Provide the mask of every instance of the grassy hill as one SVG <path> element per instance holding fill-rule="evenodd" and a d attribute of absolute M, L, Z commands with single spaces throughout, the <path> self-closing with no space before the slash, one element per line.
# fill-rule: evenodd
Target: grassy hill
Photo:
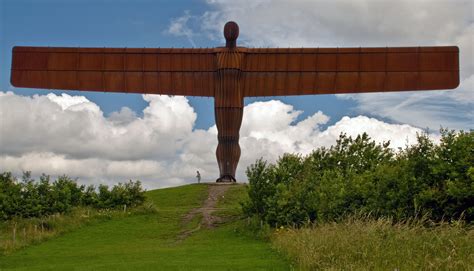
<path fill-rule="evenodd" d="M 0 256 L 0 270 L 170 270 L 221 270 L 225 269 L 240 270 L 290 270 L 289 263 L 273 250 L 269 243 L 252 238 L 240 230 L 239 222 L 236 218 L 239 212 L 238 200 L 245 196 L 245 187 L 241 185 L 233 185 L 217 203 L 218 214 L 225 219 L 219 227 L 211 228 L 201 227 L 199 221 L 201 217 L 197 215 L 187 223 L 183 223 L 183 217 L 192 210 L 200 207 L 207 198 L 209 185 L 201 184 L 149 191 L 146 196 L 159 210 L 153 214 L 139 214 L 86 225 L 44 242 L 21 249 L 7 256 Z"/>
<path fill-rule="evenodd" d="M 106 219 L 91 220 L 86 223 L 71 224 L 65 220 L 68 226 L 65 232 L 42 242 L 19 249 L 0 257 L 0 270 L 236 270 L 289 270 L 293 269 L 310 270 L 371 270 L 474 270 L 474 228 L 459 221 L 446 222 L 425 227 L 423 219 L 396 223 L 388 218 L 379 219 L 351 217 L 338 222 L 316 223 L 301 228 L 281 227 L 270 229 L 268 225 L 254 220 L 241 219 L 242 214 L 239 202 L 249 197 L 245 185 L 194 184 L 173 188 L 154 190 L 146 193 L 147 200 L 156 206 L 157 212 L 133 212 L 129 214 L 113 215 Z M 258 235 L 264 235 L 270 239 L 254 238 Z M 0 242 L 11 237 L 0 236 Z M 81 225 L 70 230 L 75 225 Z"/>

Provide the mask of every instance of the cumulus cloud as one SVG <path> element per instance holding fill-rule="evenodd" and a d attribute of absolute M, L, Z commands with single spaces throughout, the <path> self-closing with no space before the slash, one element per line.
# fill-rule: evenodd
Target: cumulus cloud
<path fill-rule="evenodd" d="M 119 124 L 123 125 L 132 122 L 135 118 L 136 120 L 137 116 L 135 112 L 129 108 L 127 107 L 123 107 L 118 111 L 112 112 L 108 118 L 111 121 L 115 124 Z"/>
<path fill-rule="evenodd" d="M 179 185 L 195 181 L 196 170 L 200 171 L 205 180 L 212 181 L 219 175 L 214 151 L 217 145 L 217 130 L 215 125 L 206 130 L 195 129 L 196 114 L 186 98 L 154 95 L 142 95 L 148 105 L 143 111 L 143 118 L 128 108 L 124 108 L 105 117 L 99 106 L 82 96 L 59 95 L 51 94 L 46 95 L 22 96 L 7 92 L 0 92 L 0 171 L 11 171 L 17 174 L 27 170 L 37 175 L 44 173 L 55 176 L 66 174 L 88 184 L 106 183 L 110 184 L 131 179 L 141 179 L 147 188 Z M 255 102 L 245 107 L 240 142 L 242 153 L 237 175 L 238 180 L 245 181 L 244 169 L 260 157 L 273 161 L 286 152 L 308 153 L 316 147 L 333 145 L 341 132 L 354 136 L 366 131 L 378 142 L 391 141 L 394 148 L 401 147 L 414 142 L 420 129 L 407 125 L 388 124 L 373 118 L 362 116 L 351 118 L 345 117 L 323 130 L 321 126 L 330 120 L 324 113 L 318 112 L 300 121 L 296 120 L 302 112 L 283 102 L 274 100 L 266 102 Z"/>
<path fill-rule="evenodd" d="M 416 126 L 436 130 L 441 126 L 456 129 L 466 129 L 473 128 L 474 96 L 473 78 L 474 74 L 474 20 L 473 16 L 474 2 L 470 0 L 402 0 L 398 1 L 384 0 L 358 0 L 315 1 L 297 0 L 293 1 L 281 0 L 270 1 L 266 0 L 245 0 L 241 1 L 221 0 L 207 0 L 208 10 L 200 14 L 185 13 L 183 18 L 188 18 L 188 27 L 199 33 L 205 33 L 209 37 L 224 42 L 222 35 L 222 27 L 226 21 L 235 20 L 240 24 L 240 44 L 244 46 L 257 47 L 325 47 L 396 46 L 457 45 L 460 49 L 461 86 L 454 92 L 398 93 L 375 94 L 344 96 L 337 97 L 353 99 L 357 104 L 357 112 L 390 119 L 395 122 L 406 123 Z"/>

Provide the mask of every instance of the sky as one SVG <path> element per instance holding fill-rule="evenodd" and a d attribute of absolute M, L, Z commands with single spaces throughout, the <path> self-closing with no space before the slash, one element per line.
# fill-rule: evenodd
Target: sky
<path fill-rule="evenodd" d="M 224 23 L 233 19 L 240 25 L 239 45 L 250 47 L 345 47 L 457 45 L 460 49 L 461 83 L 456 90 L 345 95 L 325 95 L 255 98 L 246 98 L 240 143 L 242 154 L 237 173 L 237 180 L 246 181 L 245 168 L 260 157 L 272 162 L 286 152 L 310 153 L 314 148 L 333 145 L 341 132 L 354 136 L 365 131 L 377 142 L 390 141 L 394 149 L 415 143 L 417 133 L 428 130 L 434 140 L 439 139 L 439 128 L 470 130 L 474 128 L 474 2 L 469 0 L 422 0 L 294 1 L 278 0 L 228 1 L 224 0 L 164 1 L 12 0 L 0 0 L 0 171 L 12 171 L 16 176 L 27 170 L 37 176 L 42 173 L 54 176 L 65 174 L 87 184 L 112 184 L 133 179 L 140 179 L 148 189 L 196 182 L 196 169 L 201 172 L 203 180 L 212 181 L 219 176 L 214 152 L 217 145 L 213 100 L 209 98 L 28 89 L 14 88 L 10 83 L 11 48 L 17 45 L 36 46 L 107 47 L 217 47 L 225 43 L 222 33 Z"/>

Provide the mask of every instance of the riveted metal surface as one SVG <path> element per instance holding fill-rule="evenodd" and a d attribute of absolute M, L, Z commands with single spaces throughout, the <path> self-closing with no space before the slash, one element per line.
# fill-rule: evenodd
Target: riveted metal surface
<path fill-rule="evenodd" d="M 237 47 L 236 40 L 239 33 L 238 24 L 229 21 L 224 30 L 227 47 L 189 49 L 159 48 L 109 48 L 13 47 L 12 54 L 11 84 L 17 87 L 72 90 L 141 93 L 214 97 L 216 125 L 218 130 L 218 144 L 216 153 L 221 179 L 234 179 L 241 152 L 239 145 L 239 132 L 243 115 L 243 97 L 256 96 L 307 95 L 318 94 L 376 92 L 418 90 L 453 89 L 459 85 L 459 49 L 455 46 L 431 47 L 330 48 L 251 48 Z"/>

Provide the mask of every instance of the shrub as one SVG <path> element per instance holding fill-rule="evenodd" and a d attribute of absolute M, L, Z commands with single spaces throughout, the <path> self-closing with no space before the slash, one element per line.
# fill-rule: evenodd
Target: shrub
<path fill-rule="evenodd" d="M 90 186 L 78 185 L 76 181 L 66 176 L 60 176 L 53 182 L 50 181 L 50 177 L 46 175 L 42 175 L 38 181 L 33 180 L 29 172 L 24 173 L 21 181 L 19 181 L 9 172 L 5 172 L 0 175 L 0 220 L 9 220 L 15 218 L 21 218 L 42 217 L 53 214 L 70 212 L 72 208 L 80 206 L 88 206 L 100 209 L 105 209 L 121 208 L 125 205 L 130 207 L 134 207 L 143 204 L 145 199 L 144 192 L 139 181 L 134 182 L 130 181 L 124 184 L 119 183 L 110 189 L 104 185 L 99 185 L 98 192 L 94 186 Z"/>
<path fill-rule="evenodd" d="M 377 144 L 364 133 L 354 139 L 341 134 L 335 145 L 329 148 L 320 148 L 305 157 L 285 153 L 274 165 L 260 159 L 254 164 L 248 167 L 246 172 L 249 180 L 249 200 L 243 204 L 244 212 L 250 216 L 256 216 L 273 226 L 284 225 L 293 225 L 298 226 L 308 222 L 340 220 L 351 214 L 370 214 L 376 217 L 390 217 L 397 221 L 423 216 L 436 221 L 464 219 L 469 222 L 474 221 L 474 132 L 458 132 L 441 130 L 441 144 L 434 144 L 426 134 L 418 135 L 417 143 L 396 152 L 389 148 L 389 142 Z"/>

